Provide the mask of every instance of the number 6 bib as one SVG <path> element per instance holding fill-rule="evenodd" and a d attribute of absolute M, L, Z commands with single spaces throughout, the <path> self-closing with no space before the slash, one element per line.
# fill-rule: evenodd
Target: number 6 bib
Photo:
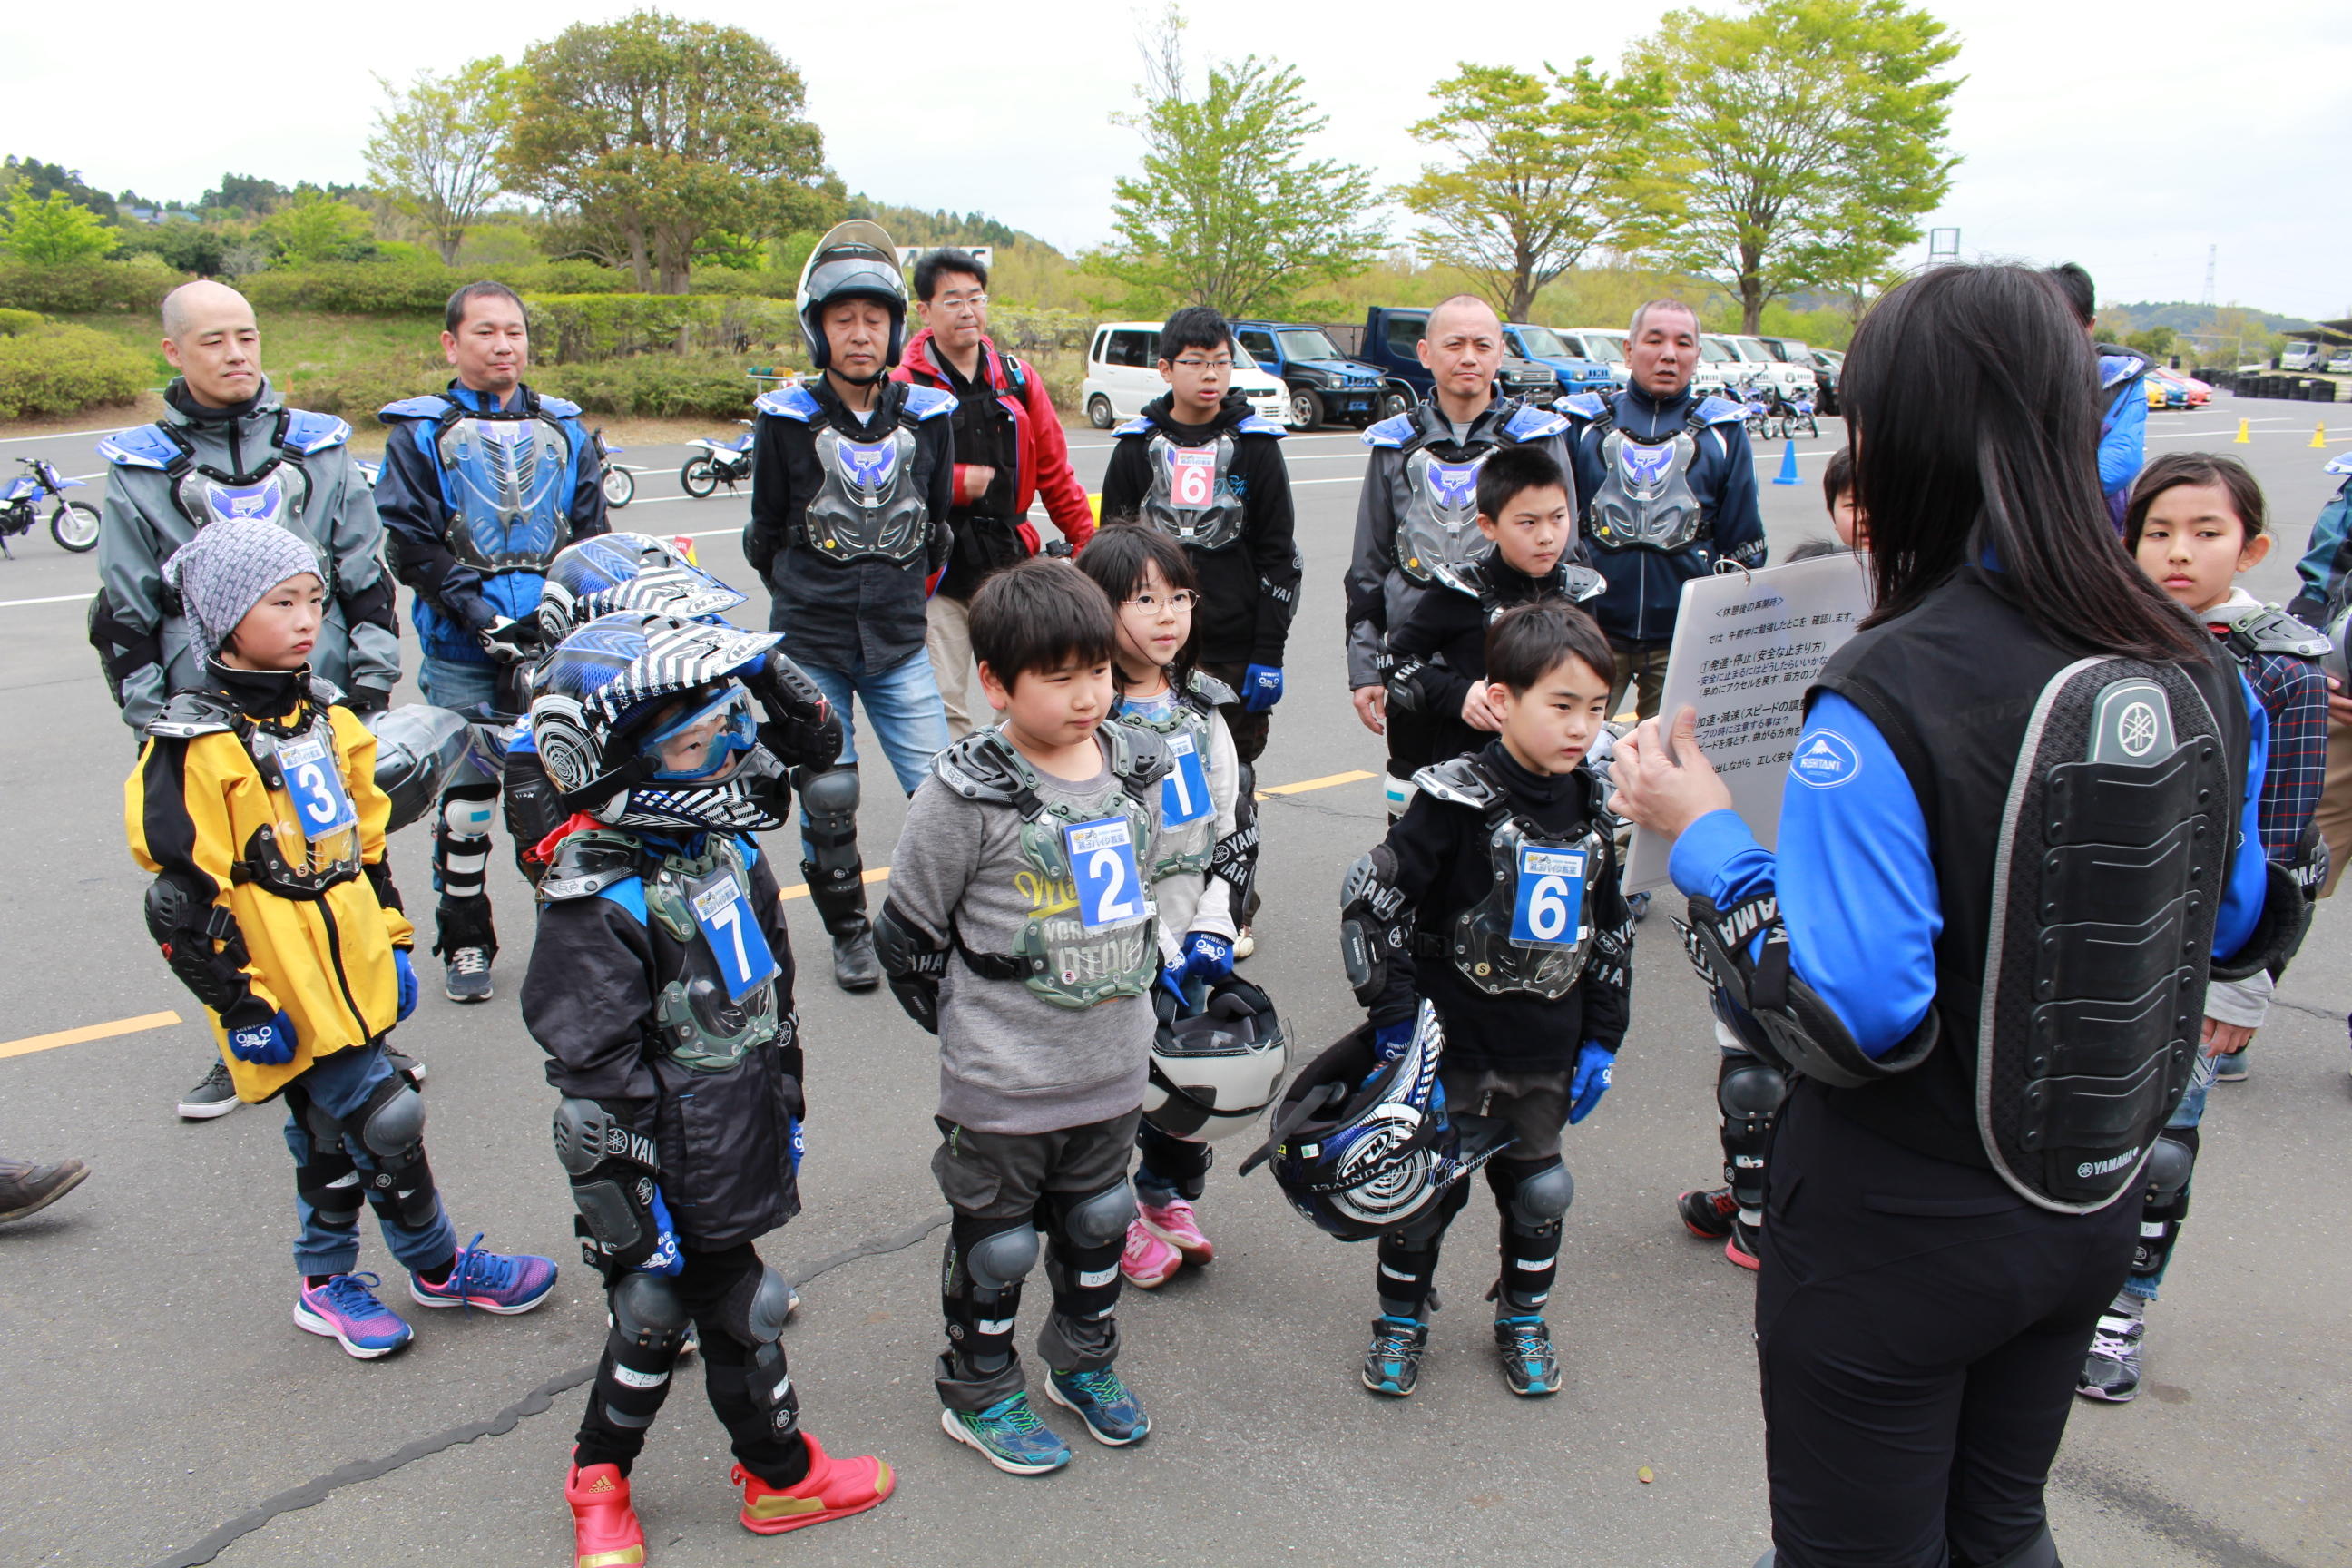
<path fill-rule="evenodd" d="M 1517 886 L 1511 942 L 1525 946 L 1559 947 L 1574 945 L 1588 934 L 1582 928 L 1583 899 L 1587 872 L 1587 853 L 1581 848 L 1559 849 L 1523 844 L 1518 848 Z"/>

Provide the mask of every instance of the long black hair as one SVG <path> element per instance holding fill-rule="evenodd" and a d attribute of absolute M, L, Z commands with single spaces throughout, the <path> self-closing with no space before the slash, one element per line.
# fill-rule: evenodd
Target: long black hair
<path fill-rule="evenodd" d="M 2122 548 L 2101 496 L 2095 460 L 2101 419 L 2093 350 L 2060 284 L 2045 273 L 2010 265 L 1947 265 L 1906 281 L 1888 293 L 1860 323 L 1840 382 L 1854 452 L 1855 502 L 1868 519 L 1875 607 L 1865 626 L 1900 617 L 1961 567 L 1991 559 L 1994 582 L 2042 631 L 2063 647 L 2160 661 L 2210 658 L 2210 641 L 2141 573 Z"/>
<path fill-rule="evenodd" d="M 1123 517 L 1108 521 L 1076 556 L 1077 568 L 1101 587 L 1116 609 L 1122 613 L 1125 601 L 1142 590 L 1150 566 L 1157 565 L 1170 590 L 1198 591 L 1198 577 L 1187 551 L 1171 537 L 1139 519 Z M 1202 620 L 1196 602 L 1189 635 L 1164 672 L 1173 690 L 1181 695 L 1187 688 L 1196 661 Z M 1113 677 L 1121 690 L 1129 684 L 1114 656 Z"/>

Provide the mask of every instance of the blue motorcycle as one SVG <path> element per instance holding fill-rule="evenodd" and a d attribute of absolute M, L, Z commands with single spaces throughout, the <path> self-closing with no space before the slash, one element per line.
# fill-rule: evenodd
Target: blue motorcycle
<path fill-rule="evenodd" d="M 679 483 L 688 496 L 698 499 L 709 498 L 723 481 L 732 492 L 738 484 L 750 481 L 754 432 L 748 427 L 744 435 L 731 441 L 699 437 L 685 444 L 698 450 L 680 466 Z"/>
<path fill-rule="evenodd" d="M 64 489 L 82 487 L 84 480 L 58 476 L 50 462 L 23 458 L 18 462 L 30 472 L 14 478 L 0 493 L 0 558 L 14 558 L 6 541 L 29 532 L 37 523 L 40 498 L 52 495 L 59 499 L 48 515 L 49 529 L 58 544 L 70 552 L 86 552 L 94 548 L 99 537 L 100 513 L 87 504 L 63 500 Z"/>

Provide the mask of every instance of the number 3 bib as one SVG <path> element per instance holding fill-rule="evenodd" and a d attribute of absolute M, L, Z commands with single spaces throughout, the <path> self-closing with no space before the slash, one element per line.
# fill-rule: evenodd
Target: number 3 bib
<path fill-rule="evenodd" d="M 356 810 L 347 792 L 324 724 L 317 724 L 304 733 L 279 745 L 276 755 L 304 838 L 311 843 L 357 826 Z"/>

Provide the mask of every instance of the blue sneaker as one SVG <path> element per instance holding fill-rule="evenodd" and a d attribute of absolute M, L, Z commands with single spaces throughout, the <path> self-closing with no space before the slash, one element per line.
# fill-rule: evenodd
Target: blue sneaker
<path fill-rule="evenodd" d="M 1150 1421 L 1142 1407 L 1115 1372 L 1107 1367 L 1094 1372 L 1050 1373 L 1046 1390 L 1049 1400 L 1078 1415 L 1095 1440 L 1112 1447 L 1133 1445 L 1149 1436 Z"/>
<path fill-rule="evenodd" d="M 1561 1369 L 1544 1319 L 1536 1315 L 1522 1315 L 1496 1320 L 1494 1335 L 1508 1386 L 1513 1394 L 1523 1396 L 1544 1396 L 1558 1393 L 1562 1385 Z"/>
<path fill-rule="evenodd" d="M 980 1451 L 997 1468 L 1014 1475 L 1034 1475 L 1051 1472 L 1066 1466 L 1072 1457 L 1068 1447 L 1034 1414 L 1024 1393 L 1019 1393 L 979 1413 L 948 1409 L 942 1411 L 942 1427 L 951 1437 Z"/>
<path fill-rule="evenodd" d="M 412 1270 L 409 1279 L 412 1299 L 426 1308 L 478 1308 L 496 1314 L 511 1315 L 529 1311 L 541 1304 L 551 1292 L 557 1276 L 557 1266 L 549 1258 L 530 1255 L 504 1256 L 480 1249 L 481 1232 L 458 1251 L 447 1279 L 436 1286 Z"/>
<path fill-rule="evenodd" d="M 1361 1371 L 1364 1385 L 1376 1394 L 1402 1398 L 1413 1393 L 1426 1348 L 1429 1331 L 1425 1322 L 1384 1314 L 1374 1321 L 1372 1339 Z"/>
<path fill-rule="evenodd" d="M 2216 1057 L 2215 1081 L 2241 1082 L 2245 1080 L 2249 1075 L 2247 1058 L 2249 1049 L 2243 1048 L 2236 1052 L 2223 1054 Z"/>
<path fill-rule="evenodd" d="M 375 1298 L 372 1289 L 383 1284 L 379 1275 L 370 1272 L 337 1274 L 319 1287 L 303 1289 L 292 1311 L 295 1324 L 309 1332 L 336 1339 L 347 1353 L 357 1359 L 377 1359 L 406 1346 L 414 1336 L 412 1327 Z"/>

